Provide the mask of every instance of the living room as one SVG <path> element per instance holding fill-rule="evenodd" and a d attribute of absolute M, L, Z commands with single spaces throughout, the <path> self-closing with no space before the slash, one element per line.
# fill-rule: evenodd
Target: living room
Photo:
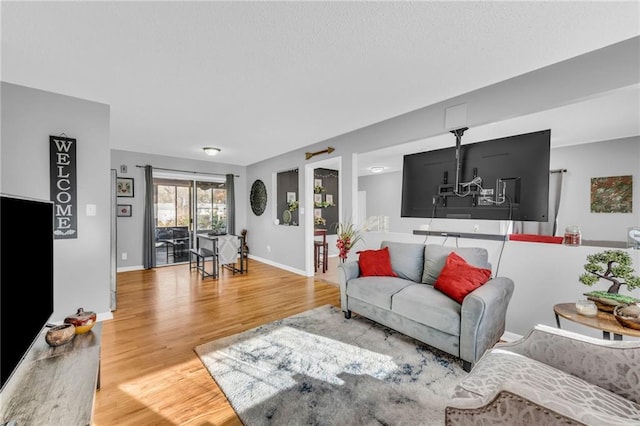
<path fill-rule="evenodd" d="M 357 158 L 371 152 L 415 141 L 425 141 L 444 134 L 454 143 L 454 138 L 443 126 L 446 108 L 467 104 L 465 124 L 471 131 L 493 123 L 555 109 L 631 87 L 636 89 L 640 83 L 638 64 L 638 18 L 627 10 L 637 11 L 637 4 L 626 2 L 604 20 L 598 32 L 590 28 L 560 28 L 569 21 L 567 11 L 558 14 L 557 36 L 591 37 L 567 56 L 560 52 L 538 58 L 537 64 L 507 74 L 495 74 L 493 81 L 461 81 L 447 96 L 408 108 L 367 121 L 352 124 L 342 132 L 319 140 L 304 136 L 294 149 L 247 164 L 207 160 L 184 156 L 157 154 L 151 142 L 145 152 L 124 149 L 123 135 L 112 126 L 121 113 L 115 105 L 94 101 L 102 96 L 82 96 L 60 84 L 58 89 L 31 83 L 28 73 L 11 66 L 21 50 L 8 43 L 14 40 L 9 31 L 33 12 L 26 7 L 3 2 L 2 153 L 2 192 L 43 199 L 49 199 L 49 136 L 64 134 L 78 140 L 78 238 L 56 241 L 55 288 L 56 292 L 55 311 L 51 321 L 59 321 L 82 305 L 96 312 L 106 321 L 114 316 L 110 304 L 111 279 L 110 214 L 110 170 L 126 166 L 127 172 L 118 174 L 135 180 L 135 195 L 130 201 L 133 217 L 118 218 L 117 267 L 120 274 L 142 274 L 142 238 L 144 202 L 144 174 L 138 165 L 206 173 L 235 174 L 236 229 L 249 229 L 250 260 L 299 276 L 303 283 L 313 276 L 311 216 L 308 212 L 299 226 L 284 227 L 273 224 L 277 214 L 269 197 L 264 215 L 252 213 L 248 195 L 255 180 L 266 182 L 268 194 L 274 194 L 274 174 L 296 167 L 301 173 L 299 199 L 310 213 L 313 198 L 307 169 L 337 163 L 341 178 L 340 203 L 342 220 L 360 216 L 356 194 L 365 188 L 372 199 L 376 187 L 396 186 L 396 191 L 385 195 L 396 204 L 399 198 L 399 174 L 375 177 L 385 182 L 373 182 L 357 175 Z M 491 263 L 517 284 L 507 315 L 507 330 L 514 338 L 525 334 L 535 323 L 554 325 L 553 304 L 578 300 L 586 288 L 576 280 L 588 254 L 603 249 L 598 246 L 571 247 L 547 244 L 435 238 L 427 240 L 436 244 L 478 246 L 488 248 Z M 589 177 L 631 175 L 637 180 L 640 167 L 640 137 L 637 132 L 591 143 L 580 148 L 557 148 L 550 168 L 567 168 L 572 173 L 564 192 L 571 202 L 559 227 L 581 224 L 585 240 L 622 241 L 626 229 L 640 224 L 638 209 L 629 214 L 587 214 L 589 189 L 584 187 Z M 392 227 L 386 234 L 371 232 L 358 249 L 377 248 L 382 238 L 423 243 L 426 237 L 412 233 L 427 224 L 437 231 L 473 232 L 474 223 L 451 220 L 422 220 L 401 218 L 399 212 L 366 209 L 368 215 L 390 215 Z M 480 232 L 501 233 L 499 223 L 480 221 Z M 60 56 L 60 66 L 51 75 L 70 71 L 77 64 Z M 307 160 L 304 153 L 321 151 L 329 147 L 336 151 Z M 189 135 L 173 134 L 177 152 Z M 595 6 L 585 9 L 594 23 L 601 11 Z M 567 324 L 568 328 L 598 337 L 598 332 Z M 93 76 L 83 78 L 83 86 L 100 85 Z M 640 199 L 640 185 L 633 185 L 633 199 Z M 96 215 L 84 214 L 88 205 L 95 206 Z M 640 260 L 637 250 L 632 261 L 637 270 Z M 536 28 L 528 37 L 537 38 L 542 28 Z M 162 102 L 162 89 L 158 95 L 152 102 Z M 471 69 L 477 65 L 463 61 Z M 163 116 L 156 120 L 175 120 Z M 83 10 L 71 15 L 82 16 Z"/>

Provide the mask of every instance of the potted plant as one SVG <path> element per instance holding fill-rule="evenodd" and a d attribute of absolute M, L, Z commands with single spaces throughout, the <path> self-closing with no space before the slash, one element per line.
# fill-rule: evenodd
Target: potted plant
<path fill-rule="evenodd" d="M 588 286 L 592 286 L 602 279 L 610 282 L 611 284 L 607 291 L 592 291 L 584 294 L 589 299 L 594 301 L 600 310 L 608 312 L 612 312 L 615 307 L 621 304 L 638 303 L 640 300 L 633 297 L 619 294 L 619 291 L 622 286 L 626 286 L 628 290 L 632 290 L 640 286 L 640 277 L 633 274 L 634 270 L 631 266 L 631 258 L 628 253 L 622 250 L 605 250 L 605 251 L 593 254 L 587 256 L 587 262 L 584 266 L 585 272 L 580 275 L 579 281 Z"/>

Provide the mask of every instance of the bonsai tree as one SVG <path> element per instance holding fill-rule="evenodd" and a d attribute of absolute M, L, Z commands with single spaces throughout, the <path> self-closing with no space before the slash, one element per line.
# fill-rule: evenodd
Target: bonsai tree
<path fill-rule="evenodd" d="M 585 294 L 599 297 L 606 297 L 622 301 L 631 302 L 638 300 L 627 296 L 618 295 L 621 286 L 625 285 L 628 290 L 632 290 L 640 286 L 640 277 L 633 274 L 634 270 L 631 266 L 631 257 L 625 251 L 619 250 L 607 250 L 599 253 L 593 254 L 587 256 L 587 262 L 584 266 L 585 272 L 580 275 L 579 281 L 588 286 L 592 286 L 602 279 L 612 283 L 606 292 L 600 291 L 589 292 Z"/>

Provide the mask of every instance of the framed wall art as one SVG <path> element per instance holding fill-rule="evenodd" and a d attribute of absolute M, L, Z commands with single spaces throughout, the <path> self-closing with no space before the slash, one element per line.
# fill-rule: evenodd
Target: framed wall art
<path fill-rule="evenodd" d="M 124 178 L 118 177 L 116 181 L 116 188 L 118 197 L 134 197 L 134 178 Z"/>
<path fill-rule="evenodd" d="M 117 207 L 117 216 L 120 217 L 131 217 L 132 215 L 132 205 L 126 204 L 118 204 Z"/>
<path fill-rule="evenodd" d="M 620 176 L 598 177 L 591 178 L 591 213 L 632 213 L 633 176 L 631 175 Z"/>

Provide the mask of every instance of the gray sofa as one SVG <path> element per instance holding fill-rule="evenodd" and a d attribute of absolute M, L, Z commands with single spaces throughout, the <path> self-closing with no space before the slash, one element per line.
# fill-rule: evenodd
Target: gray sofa
<path fill-rule="evenodd" d="M 486 249 L 469 247 L 461 248 L 446 247 L 439 245 L 382 241 L 381 248 L 388 247 L 393 271 L 399 276 L 372 276 L 360 277 L 359 262 L 353 261 L 339 264 L 338 269 L 341 297 L 341 308 L 346 318 L 350 318 L 352 311 L 443 351 L 460 358 L 466 371 L 470 371 L 473 365 L 486 351 L 499 341 L 505 329 L 506 311 L 514 289 L 514 281 L 505 277 L 493 278 L 466 296 L 461 305 L 432 286 L 445 264 L 447 257 L 452 250 L 474 266 L 491 269 Z"/>

